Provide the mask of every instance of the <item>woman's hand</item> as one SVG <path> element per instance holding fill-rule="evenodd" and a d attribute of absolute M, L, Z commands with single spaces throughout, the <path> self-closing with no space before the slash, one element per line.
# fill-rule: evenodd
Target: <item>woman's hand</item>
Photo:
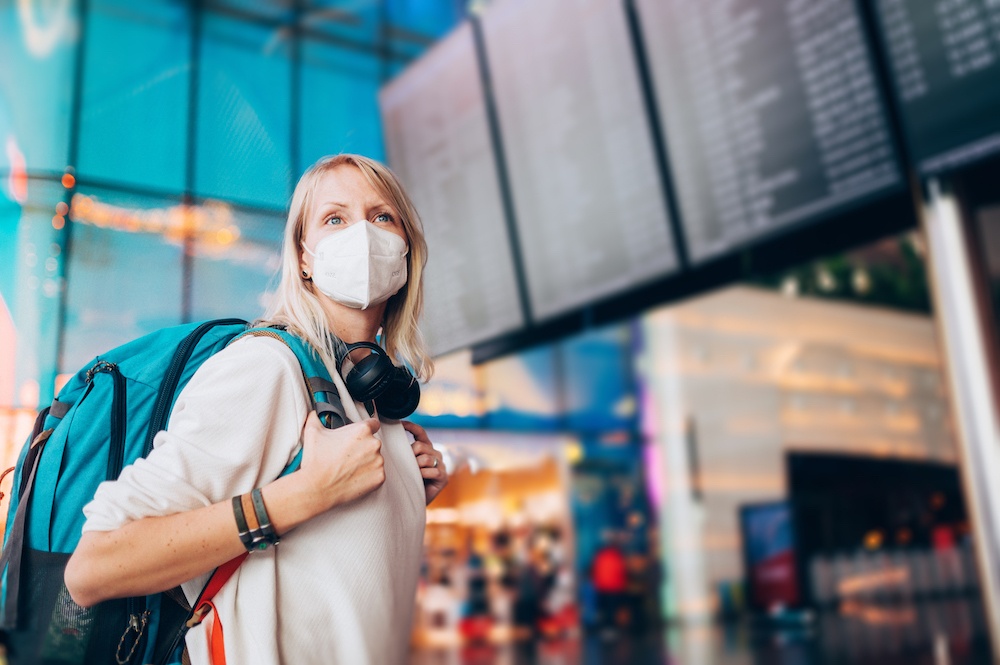
<path fill-rule="evenodd" d="M 381 442 L 375 435 L 381 427 L 379 421 L 373 418 L 357 423 L 353 423 L 331 430 L 322 425 L 315 411 L 311 411 L 304 425 L 302 437 L 303 441 L 302 480 L 306 482 L 317 510 L 322 511 L 364 496 L 381 487 L 385 480 L 384 458 L 381 453 Z"/>
<path fill-rule="evenodd" d="M 434 448 L 424 428 L 410 421 L 401 421 L 404 429 L 412 434 L 415 440 L 411 447 L 416 458 L 421 475 L 424 480 L 426 504 L 430 504 L 433 500 L 444 488 L 448 482 L 448 475 L 441 453 Z"/>

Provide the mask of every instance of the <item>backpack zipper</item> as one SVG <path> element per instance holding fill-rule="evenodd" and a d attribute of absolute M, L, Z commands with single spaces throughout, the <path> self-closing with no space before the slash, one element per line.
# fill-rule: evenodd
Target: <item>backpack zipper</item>
<path fill-rule="evenodd" d="M 234 318 L 210 321 L 201 324 L 185 337 L 179 345 L 159 389 L 146 437 L 142 456 L 146 457 L 152 451 L 155 435 L 165 427 L 174 395 L 180 380 L 182 372 L 196 345 L 209 330 L 218 325 L 229 325 L 242 324 L 246 325 L 246 321 Z"/>
<path fill-rule="evenodd" d="M 127 400 L 125 380 L 116 364 L 106 361 L 100 360 L 86 372 L 86 381 L 91 384 L 97 373 L 110 373 L 113 378 L 113 398 L 110 419 L 110 446 L 109 450 L 106 476 L 106 480 L 116 480 L 124 465 L 126 430 L 126 418 Z"/>

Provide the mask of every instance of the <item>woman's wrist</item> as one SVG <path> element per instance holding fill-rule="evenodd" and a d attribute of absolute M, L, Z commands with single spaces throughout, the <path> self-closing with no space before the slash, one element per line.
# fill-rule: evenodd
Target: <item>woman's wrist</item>
<path fill-rule="evenodd" d="M 330 498 L 314 488 L 313 484 L 304 476 L 303 471 L 298 471 L 274 480 L 260 489 L 263 500 L 266 505 L 272 528 L 278 537 L 282 537 L 297 526 L 330 509 L 336 504 L 330 502 Z"/>
<path fill-rule="evenodd" d="M 234 516 L 241 542 L 246 550 L 251 553 L 279 544 L 280 539 L 272 524 L 268 510 L 263 498 L 261 489 L 256 488 L 250 492 L 233 497 L 231 502 Z"/>

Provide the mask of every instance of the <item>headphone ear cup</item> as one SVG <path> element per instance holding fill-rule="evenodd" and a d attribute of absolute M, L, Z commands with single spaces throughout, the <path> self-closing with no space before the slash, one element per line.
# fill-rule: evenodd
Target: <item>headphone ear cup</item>
<path fill-rule="evenodd" d="M 420 385 L 410 372 L 404 368 L 394 367 L 391 380 L 382 394 L 376 399 L 376 406 L 380 414 L 384 415 L 387 419 L 398 420 L 408 417 L 416 410 L 420 399 Z"/>
<path fill-rule="evenodd" d="M 344 378 L 346 386 L 352 397 L 358 401 L 365 402 L 377 399 L 385 391 L 391 380 L 395 368 L 386 355 L 372 353 L 361 360 L 352 368 Z"/>

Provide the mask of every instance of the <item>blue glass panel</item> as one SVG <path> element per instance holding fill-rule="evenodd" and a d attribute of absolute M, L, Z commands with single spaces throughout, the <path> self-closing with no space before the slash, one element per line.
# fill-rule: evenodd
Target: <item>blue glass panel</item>
<path fill-rule="evenodd" d="M 72 248 L 69 258 L 65 345 L 61 370 L 65 372 L 75 371 L 97 354 L 159 328 L 180 323 L 181 315 L 184 216 L 178 200 L 156 199 L 93 189 L 81 189 L 74 197 L 70 214 L 73 219 Z"/>
<path fill-rule="evenodd" d="M 16 272 L 18 252 L 17 235 L 21 213 L 21 206 L 8 195 L 4 188 L 0 187 L 0 422 L 4 422 L 8 415 L 4 410 L 15 404 L 15 366 L 18 355 L 16 329 L 14 325 L 12 310 L 13 302 L 17 292 L 16 283 Z"/>
<path fill-rule="evenodd" d="M 463 14 L 461 7 L 462 3 L 457 0 L 446 1 L 438 0 L 387 0 L 388 20 L 393 27 L 428 37 L 440 37 L 453 28 L 461 18 Z"/>
<path fill-rule="evenodd" d="M 391 79 L 404 70 L 405 70 L 409 63 L 409 61 L 395 60 L 390 60 L 387 66 L 387 78 Z"/>
<path fill-rule="evenodd" d="M 485 426 L 489 429 L 537 430 L 554 430 L 561 426 L 555 348 L 550 345 L 530 350 L 515 356 L 506 357 L 482 365 L 484 386 Z"/>
<path fill-rule="evenodd" d="M 593 431 L 628 429 L 636 426 L 637 405 L 631 370 L 631 338 L 628 327 L 624 325 L 589 332 L 567 340 L 562 344 L 565 378 L 567 426 L 571 429 Z"/>
<path fill-rule="evenodd" d="M 185 180 L 186 131 L 188 110 L 190 19 L 185 6 L 172 2 L 125 3 L 120 1 L 92 3 L 88 25 L 78 174 L 87 177 L 177 191 L 183 190 Z"/>
<path fill-rule="evenodd" d="M 291 183 L 290 150 L 290 66 L 287 33 L 278 29 L 226 19 L 209 14 L 205 17 L 198 103 L 196 191 L 199 195 L 279 208 L 287 205 Z"/>
<path fill-rule="evenodd" d="M 0 381 L 7 381 L 7 390 L 13 389 L 16 404 L 31 408 L 51 400 L 55 377 L 57 320 L 59 305 L 62 251 L 59 242 L 60 234 L 52 224 L 56 204 L 63 199 L 65 191 L 58 183 L 29 179 L 23 203 L 19 204 L 1 198 L 0 212 L 5 230 L 0 237 L 0 250 L 4 259 L 0 289 L 13 329 L 6 323 L 6 336 L 12 337 L 13 350 L 4 339 L 4 350 L 13 353 L 16 359 L 13 369 L 0 370 Z"/>
<path fill-rule="evenodd" d="M 380 83 L 380 66 L 377 57 L 307 40 L 303 45 L 300 165 L 299 173 L 323 155 L 347 152 L 358 153 L 380 160 L 384 159 L 380 119 L 377 103 L 377 94 Z"/>
<path fill-rule="evenodd" d="M 198 240 L 193 244 L 192 272 L 192 320 L 237 317 L 251 320 L 263 314 L 269 292 L 273 292 L 276 282 L 272 283 L 279 269 L 284 218 L 273 214 L 249 212 L 232 208 L 222 203 L 208 203 L 200 207 Z"/>
<path fill-rule="evenodd" d="M 382 14 L 380 1 L 337 0 L 318 0 L 302 13 L 302 25 L 305 30 L 329 35 L 342 43 L 351 45 L 357 48 L 370 48 L 373 52 L 381 34 Z"/>
<path fill-rule="evenodd" d="M 24 160 L 30 171 L 61 171 L 66 167 L 69 154 L 70 113 L 75 45 L 80 30 L 74 1 L 64 0 L 52 2 L 0 2 L 0 129 L 0 170 L 9 166 L 13 146 L 16 161 Z"/>
<path fill-rule="evenodd" d="M 232 7 L 240 12 L 262 17 L 271 20 L 285 20 L 290 19 L 293 0 L 221 0 L 217 3 L 222 7 Z"/>

